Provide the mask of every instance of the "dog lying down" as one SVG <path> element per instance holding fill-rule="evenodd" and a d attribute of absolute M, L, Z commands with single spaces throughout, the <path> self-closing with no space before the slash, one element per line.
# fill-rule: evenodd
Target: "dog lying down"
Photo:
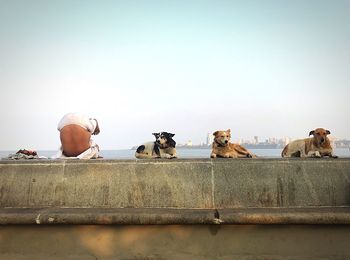
<path fill-rule="evenodd" d="M 135 157 L 140 159 L 157 158 L 169 158 L 167 159 L 177 158 L 176 151 L 176 143 L 172 138 L 175 134 L 170 133 L 166 132 L 162 132 L 160 133 L 153 133 L 156 139 L 156 141 L 152 142 L 148 142 L 143 144 L 138 147 L 135 153 Z"/>
<path fill-rule="evenodd" d="M 212 158 L 220 157 L 223 158 L 254 158 L 258 157 L 256 155 L 251 153 L 246 149 L 240 145 L 239 144 L 235 144 L 230 142 L 231 136 L 231 130 L 229 129 L 225 131 L 217 131 L 213 133 L 214 137 L 214 141 L 212 145 L 211 159 Z"/>
<path fill-rule="evenodd" d="M 312 135 L 314 136 L 312 138 L 308 138 L 296 140 L 291 142 L 285 146 L 282 152 L 282 157 L 318 157 L 318 158 L 322 157 L 327 156 L 331 158 L 337 158 L 337 156 L 333 155 L 333 150 L 330 144 L 329 138 L 326 136 L 330 134 L 330 131 L 322 128 L 318 128 L 309 132 L 309 136 Z"/>

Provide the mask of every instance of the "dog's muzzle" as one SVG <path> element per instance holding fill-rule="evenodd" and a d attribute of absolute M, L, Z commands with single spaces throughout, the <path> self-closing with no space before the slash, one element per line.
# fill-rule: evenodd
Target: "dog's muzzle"
<path fill-rule="evenodd" d="M 227 140 L 223 143 L 216 140 L 215 139 L 216 144 L 220 147 L 223 147 L 227 146 L 228 142 Z"/>
<path fill-rule="evenodd" d="M 325 142 L 325 138 L 321 138 L 319 143 L 322 144 Z"/>

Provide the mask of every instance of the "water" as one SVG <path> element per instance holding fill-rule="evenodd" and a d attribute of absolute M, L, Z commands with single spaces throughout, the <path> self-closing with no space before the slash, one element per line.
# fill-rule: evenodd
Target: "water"
<path fill-rule="evenodd" d="M 177 150 L 178 158 L 210 158 L 211 149 L 184 149 L 178 148 Z M 124 150 L 102 150 L 101 155 L 105 159 L 135 159 L 134 154 L 135 150 L 126 149 Z M 282 149 L 250 149 L 250 151 L 260 157 L 279 158 L 281 157 L 281 153 Z M 350 157 L 350 150 L 347 148 L 335 148 L 335 155 L 342 157 Z M 38 151 L 38 155 L 41 156 L 50 157 L 57 153 L 54 151 Z M 10 153 L 14 153 L 17 151 L 0 151 L 0 158 L 7 157 Z"/>

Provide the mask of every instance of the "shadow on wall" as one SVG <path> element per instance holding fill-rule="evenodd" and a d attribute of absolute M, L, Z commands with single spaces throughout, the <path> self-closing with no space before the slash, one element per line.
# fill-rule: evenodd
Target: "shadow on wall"
<path fill-rule="evenodd" d="M 234 257 L 245 257 L 245 259 L 254 259 L 258 257 L 274 258 L 284 256 L 309 258 L 338 257 L 349 259 L 350 251 L 348 244 L 350 237 L 350 226 L 328 225 L 315 225 L 311 226 L 305 225 L 294 226 L 284 225 L 222 225 L 217 228 L 217 232 L 212 232 L 213 226 L 205 225 L 191 225 L 183 226 L 179 225 L 129 226 L 102 225 L 98 226 L 62 226 L 0 226 L 0 259 L 7 259 L 34 259 L 67 259 L 67 257 L 74 259 L 164 259 L 211 259 L 219 257 L 226 257 L 230 259 Z"/>

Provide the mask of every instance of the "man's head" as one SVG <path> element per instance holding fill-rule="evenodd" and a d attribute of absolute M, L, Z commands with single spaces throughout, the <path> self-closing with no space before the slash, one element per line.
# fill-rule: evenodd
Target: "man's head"
<path fill-rule="evenodd" d="M 317 128 L 317 129 L 310 131 L 309 136 L 312 135 L 313 135 L 315 139 L 317 144 L 320 145 L 324 144 L 327 140 L 327 135 L 331 134 L 330 133 L 330 131 L 323 128 Z"/>
<path fill-rule="evenodd" d="M 92 135 L 97 135 L 101 132 L 100 131 L 99 125 L 97 119 L 91 119 L 94 120 L 96 122 L 96 126 L 94 132 L 93 131 Z"/>
<path fill-rule="evenodd" d="M 214 137 L 214 141 L 220 145 L 222 146 L 226 146 L 229 142 L 231 138 L 231 130 L 229 129 L 225 131 L 220 131 L 220 130 L 213 133 Z"/>

